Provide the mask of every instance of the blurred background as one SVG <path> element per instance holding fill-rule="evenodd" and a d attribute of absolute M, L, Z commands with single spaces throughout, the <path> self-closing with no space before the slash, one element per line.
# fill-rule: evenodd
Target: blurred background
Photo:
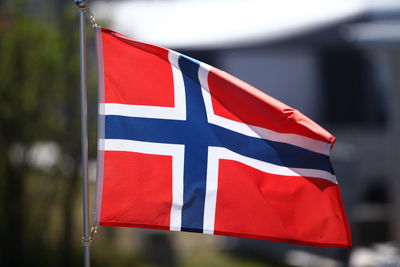
<path fill-rule="evenodd" d="M 318 248 L 256 240 L 139 229 L 100 228 L 92 246 L 92 266 L 376 266 L 400 266 L 400 124 L 400 0 L 290 0 L 238 1 L 230 0 L 99 1 L 91 0 L 90 5 L 98 24 L 120 32 L 138 40 L 174 49 L 226 71 L 255 86 L 270 95 L 299 110 L 331 132 L 337 138 L 332 157 L 352 231 L 354 243 L 354 249 Z M 78 12 L 72 0 L 0 0 L 0 266 L 78 266 L 82 265 L 81 242 L 81 212 Z M 97 113 L 97 76 L 93 29 L 88 24 L 89 108 L 89 173 L 93 197 L 96 163 Z"/>

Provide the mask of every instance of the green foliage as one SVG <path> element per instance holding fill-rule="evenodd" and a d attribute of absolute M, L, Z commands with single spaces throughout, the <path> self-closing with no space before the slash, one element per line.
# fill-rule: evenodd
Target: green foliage
<path fill-rule="evenodd" d="M 79 66 L 78 33 L 76 29 L 77 13 L 73 4 L 57 20 L 51 16 L 51 1 L 40 1 L 43 6 L 50 5 L 43 11 L 34 10 L 30 1 L 5 1 L 0 12 L 0 153 L 0 215 L 2 219 L 0 223 L 1 245 L 0 266 L 50 265 L 67 266 L 80 261 L 79 238 L 73 212 L 79 191 L 80 152 L 79 131 Z M 36 159 L 30 153 L 35 144 L 51 141 L 59 147 L 61 158 L 51 169 L 42 169 L 31 163 Z M 64 159 L 69 159 L 70 164 L 66 168 Z"/>

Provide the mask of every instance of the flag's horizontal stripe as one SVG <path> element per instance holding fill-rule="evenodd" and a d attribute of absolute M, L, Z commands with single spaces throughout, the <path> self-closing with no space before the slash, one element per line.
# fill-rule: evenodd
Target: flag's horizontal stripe
<path fill-rule="evenodd" d="M 272 163 L 273 164 L 295 168 L 319 169 L 333 173 L 333 170 L 328 156 L 318 153 L 293 145 L 246 136 L 236 132 L 212 124 L 208 125 L 209 129 L 206 130 L 199 128 L 192 124 L 188 125 L 186 121 L 126 117 L 125 116 L 105 116 L 105 138 L 110 139 L 120 139 L 172 144 L 193 145 L 199 145 L 223 147 L 245 156 Z"/>
<path fill-rule="evenodd" d="M 262 138 L 267 140 L 289 144 L 293 145 L 310 150 L 314 152 L 319 153 L 326 155 L 330 155 L 330 146 L 331 144 L 299 135 L 286 133 L 280 133 L 256 126 L 248 125 L 231 120 L 215 115 L 210 115 L 209 122 L 214 124 L 245 135 L 253 137 Z"/>
<path fill-rule="evenodd" d="M 105 115 L 115 115 L 136 117 L 147 118 L 169 119 L 180 120 L 185 120 L 186 116 L 185 108 L 177 107 L 164 107 L 148 106 L 132 105 L 112 103 L 101 103 L 99 108 L 100 114 Z"/>
<path fill-rule="evenodd" d="M 337 183 L 336 176 L 328 172 L 316 169 L 294 168 L 290 168 L 273 164 L 244 156 L 222 147 L 209 147 L 208 150 L 210 160 L 214 160 L 224 159 L 237 161 L 264 172 L 278 175 L 303 177 L 314 178 L 320 178 L 328 180 L 334 183 Z M 165 155 L 169 155 L 177 157 L 178 162 L 180 159 L 183 163 L 184 145 L 179 145 L 136 141 L 129 140 L 109 139 L 100 140 L 102 150 L 107 151 L 117 151 L 136 152 L 150 154 Z"/>
<path fill-rule="evenodd" d="M 266 139 L 272 141 L 281 142 L 301 147 L 321 154 L 330 155 L 330 143 L 321 141 L 297 134 L 287 133 L 282 133 L 260 127 L 229 119 L 216 115 L 213 108 L 208 81 L 208 74 L 212 67 L 202 62 L 199 69 L 199 79 L 203 90 L 202 91 L 204 102 L 206 107 L 208 122 L 214 124 L 248 136 Z"/>
<path fill-rule="evenodd" d="M 336 184 L 337 182 L 336 176 L 326 171 L 316 169 L 294 168 L 290 168 L 273 164 L 248 157 L 239 154 L 225 148 L 219 147 L 209 147 L 209 155 L 216 155 L 217 158 L 220 159 L 232 160 L 237 161 L 264 172 L 277 175 L 290 176 L 294 176 L 312 178 L 319 178 L 328 180 Z"/>
<path fill-rule="evenodd" d="M 233 121 L 213 114 L 209 110 L 210 101 L 206 101 L 208 119 L 210 123 L 242 134 L 250 137 L 259 138 L 276 142 L 284 143 L 300 147 L 318 153 L 326 155 L 330 155 L 330 143 L 320 141 L 300 135 L 284 133 L 280 133 L 263 128 Z M 153 106 L 146 106 L 130 105 L 111 103 L 107 103 L 103 104 L 100 104 L 99 110 L 102 115 L 114 115 L 130 117 L 151 118 L 160 119 L 185 120 L 186 116 L 184 108 L 157 107 Z M 209 94 L 203 90 L 203 95 L 205 100 L 209 98 Z"/>
<path fill-rule="evenodd" d="M 134 152 L 150 154 L 175 156 L 179 154 L 183 155 L 184 151 L 184 146 L 175 144 L 156 143 L 152 142 L 144 142 L 131 140 L 109 139 L 100 139 L 99 141 L 100 145 L 98 149 L 106 151 L 119 151 Z"/>

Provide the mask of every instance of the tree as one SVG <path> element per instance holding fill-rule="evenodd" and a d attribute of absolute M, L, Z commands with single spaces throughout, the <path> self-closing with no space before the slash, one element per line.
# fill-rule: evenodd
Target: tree
<path fill-rule="evenodd" d="M 15 1 L 8 0 L 1 2 L 0 15 L 0 219 L 0 235 L 1 241 L 0 266 L 46 265 L 71 266 L 80 259 L 79 235 L 73 234 L 76 227 L 74 208 L 80 188 L 80 170 L 79 63 L 77 12 L 72 4 L 69 8 L 62 8 L 47 0 L 36 3 L 22 0 Z M 33 164 L 32 155 L 33 148 L 50 141 L 59 149 L 59 160 L 49 167 L 43 169 Z M 54 18 L 56 8 L 61 16 Z"/>

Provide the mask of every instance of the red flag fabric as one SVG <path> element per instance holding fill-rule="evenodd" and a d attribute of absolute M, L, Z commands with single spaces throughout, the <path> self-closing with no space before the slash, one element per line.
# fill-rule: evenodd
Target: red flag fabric
<path fill-rule="evenodd" d="M 99 65 L 99 137 L 97 190 L 94 220 L 95 225 L 137 227 L 254 238 L 317 246 L 351 247 L 351 235 L 341 198 L 337 181 L 328 156 L 335 140 L 331 134 L 299 112 L 229 74 L 174 51 L 136 41 L 106 28 L 97 28 L 97 42 Z"/>

